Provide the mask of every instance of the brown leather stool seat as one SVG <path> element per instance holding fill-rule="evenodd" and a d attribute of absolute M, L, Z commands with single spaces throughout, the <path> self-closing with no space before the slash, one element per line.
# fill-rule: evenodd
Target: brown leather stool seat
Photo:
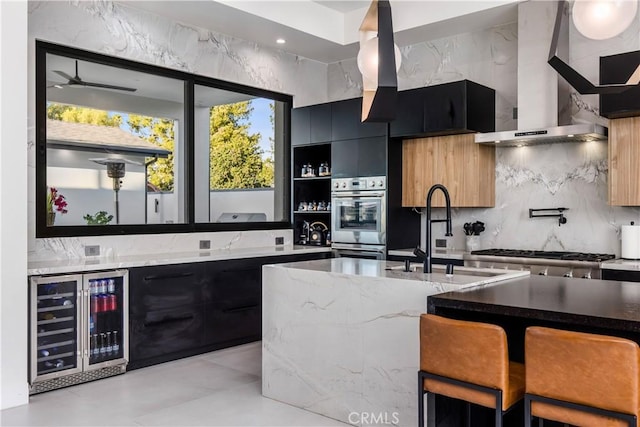
<path fill-rule="evenodd" d="M 531 416 L 586 427 L 608 427 L 637 426 L 637 421 L 640 403 L 639 382 L 639 364 L 640 350 L 637 343 L 623 338 L 538 327 L 528 327 L 525 336 L 526 392 L 525 399 L 525 427 L 531 426 Z"/>
<path fill-rule="evenodd" d="M 422 314 L 420 321 L 420 369 L 418 373 L 419 383 L 419 426 L 424 427 L 424 393 L 438 394 L 495 409 L 495 426 L 501 426 L 503 414 L 524 396 L 525 372 L 524 365 L 509 361 L 506 333 L 502 328 L 496 325 L 476 322 L 454 320 L 430 314 Z M 429 407 L 427 412 L 432 412 L 435 408 Z"/>

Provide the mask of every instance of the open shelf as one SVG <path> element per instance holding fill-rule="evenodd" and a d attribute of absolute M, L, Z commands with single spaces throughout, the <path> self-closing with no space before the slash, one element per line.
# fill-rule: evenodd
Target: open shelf
<path fill-rule="evenodd" d="M 303 181 L 322 180 L 328 180 L 332 178 L 331 175 L 326 176 L 308 177 L 296 177 L 295 176 L 294 181 Z"/>
<path fill-rule="evenodd" d="M 329 210 L 321 210 L 319 211 L 295 211 L 292 213 L 297 214 L 329 214 L 332 212 Z"/>

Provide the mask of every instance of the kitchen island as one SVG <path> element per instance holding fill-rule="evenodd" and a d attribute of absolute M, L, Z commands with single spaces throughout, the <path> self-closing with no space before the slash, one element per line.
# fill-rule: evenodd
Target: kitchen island
<path fill-rule="evenodd" d="M 528 272 L 503 270 L 488 272 L 459 267 L 450 278 L 434 266 L 434 273 L 404 272 L 402 263 L 344 258 L 331 259 L 263 266 L 262 392 L 265 396 L 354 425 L 390 425 L 414 426 L 417 422 L 416 374 L 419 366 L 419 316 L 427 310 L 427 296 L 439 293 L 486 285 L 497 278 L 506 279 L 528 276 Z"/>
<path fill-rule="evenodd" d="M 428 312 L 450 318 L 486 322 L 500 325 L 507 332 L 510 360 L 524 362 L 524 337 L 527 326 L 541 326 L 627 338 L 640 343 L 640 283 L 536 276 L 495 284 L 495 286 L 447 293 L 428 297 Z M 457 425 L 457 416 L 461 408 L 445 398 L 436 400 L 437 427 Z M 522 413 L 505 422 L 505 425 L 522 425 Z M 474 420 L 474 425 L 486 425 Z M 482 411 L 476 410 L 475 417 Z"/>

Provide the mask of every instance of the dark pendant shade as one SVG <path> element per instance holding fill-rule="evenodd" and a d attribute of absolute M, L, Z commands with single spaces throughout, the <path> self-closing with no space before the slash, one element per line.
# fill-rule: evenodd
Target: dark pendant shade
<path fill-rule="evenodd" d="M 389 122 L 394 120 L 396 116 L 397 90 L 397 80 L 394 41 L 390 2 L 386 0 L 373 0 L 360 28 L 360 33 L 377 32 L 378 38 L 378 49 L 377 86 L 370 85 L 363 74 L 363 87 L 362 122 Z"/>

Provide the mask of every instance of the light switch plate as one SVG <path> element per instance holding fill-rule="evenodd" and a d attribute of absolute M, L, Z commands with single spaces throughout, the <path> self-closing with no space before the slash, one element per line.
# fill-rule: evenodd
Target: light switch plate
<path fill-rule="evenodd" d="M 98 245 L 86 245 L 84 246 L 85 256 L 99 256 L 100 254 L 100 246 Z"/>
<path fill-rule="evenodd" d="M 203 250 L 210 249 L 211 244 L 210 240 L 200 240 L 199 243 L 199 249 Z"/>

